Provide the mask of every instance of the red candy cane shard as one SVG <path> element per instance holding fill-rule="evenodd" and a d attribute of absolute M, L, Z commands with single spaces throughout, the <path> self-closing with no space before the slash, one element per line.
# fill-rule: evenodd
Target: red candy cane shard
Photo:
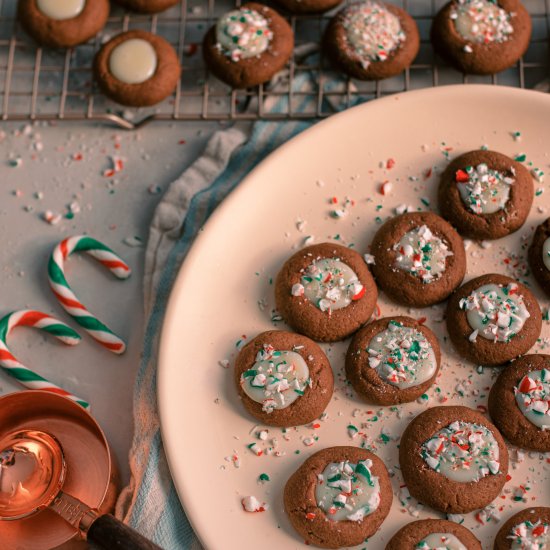
<path fill-rule="evenodd" d="M 70 287 L 65 276 L 65 261 L 73 252 L 84 252 L 93 257 L 110 270 L 113 275 L 119 279 L 127 279 L 131 273 L 129 266 L 107 246 L 88 236 L 74 236 L 64 240 L 54 248 L 48 264 L 48 274 L 50 287 L 61 305 L 73 319 L 85 329 L 97 342 L 110 351 L 117 354 L 124 353 L 126 346 L 123 340 L 92 314 L 86 308 L 76 296 Z"/>
<path fill-rule="evenodd" d="M 0 368 L 16 379 L 24 386 L 30 389 L 48 391 L 71 399 L 85 408 L 90 408 L 88 403 L 47 380 L 22 364 L 9 350 L 7 344 L 7 338 L 14 328 L 20 326 L 34 327 L 50 334 L 65 344 L 73 346 L 79 343 L 81 338 L 72 328 L 58 320 L 42 312 L 31 310 L 23 310 L 13 312 L 0 319 Z"/>

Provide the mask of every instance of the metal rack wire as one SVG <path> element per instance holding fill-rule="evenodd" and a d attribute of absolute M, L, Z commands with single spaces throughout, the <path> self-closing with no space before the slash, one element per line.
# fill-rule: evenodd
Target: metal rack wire
<path fill-rule="evenodd" d="M 66 51 L 38 48 L 16 22 L 14 14 L 16 6 L 15 0 L 0 0 L 0 116 L 2 120 L 74 120 L 107 121 L 128 129 L 136 128 L 154 120 L 190 121 L 195 120 L 253 120 L 261 118 L 275 120 L 322 118 L 358 102 L 411 89 L 457 83 L 480 82 L 532 88 L 550 75 L 550 0 L 523 0 L 533 19 L 533 37 L 528 51 L 515 67 L 491 77 L 468 77 L 446 66 L 434 54 L 428 39 L 431 20 L 445 0 L 400 0 L 393 2 L 407 9 L 416 20 L 421 34 L 421 48 L 415 63 L 401 75 L 381 82 L 361 82 L 346 78 L 333 70 L 320 54 L 299 56 L 300 50 L 314 51 L 331 14 L 318 16 L 292 16 L 288 18 L 296 37 L 296 53 L 288 64 L 287 78 L 279 81 L 275 87 L 262 86 L 249 90 L 232 90 L 209 74 L 202 61 L 201 48 L 202 36 L 218 17 L 236 4 L 217 0 L 185 0 L 178 6 L 161 14 L 150 16 L 129 13 L 114 7 L 107 24 L 101 33 L 88 43 Z M 175 48 L 183 65 L 183 75 L 173 95 L 158 106 L 146 109 L 126 109 L 104 97 L 95 84 L 92 73 L 92 58 L 103 42 L 120 31 L 139 28 L 162 34 Z M 264 108 L 266 96 L 281 100 L 276 111 Z M 308 86 L 296 86 L 307 77 Z"/>

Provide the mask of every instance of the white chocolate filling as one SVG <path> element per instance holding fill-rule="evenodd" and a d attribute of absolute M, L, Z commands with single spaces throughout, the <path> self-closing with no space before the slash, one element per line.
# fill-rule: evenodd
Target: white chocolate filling
<path fill-rule="evenodd" d="M 318 477 L 315 492 L 316 503 L 326 514 L 328 518 L 334 521 L 360 521 L 366 516 L 374 512 L 380 504 L 380 489 L 378 477 L 371 475 L 372 461 L 368 459 L 354 464 L 348 461 L 337 463 L 329 463 Z"/>
<path fill-rule="evenodd" d="M 548 523 L 542 523 L 540 520 L 534 523 L 526 521 L 515 526 L 512 530 L 512 532 L 507 538 L 511 540 L 510 550 L 550 550 L 550 531 Z"/>
<path fill-rule="evenodd" d="M 43 14 L 52 19 L 57 20 L 65 20 L 73 18 L 79 15 L 83 10 L 87 0 L 36 0 L 37 7 Z"/>
<path fill-rule="evenodd" d="M 550 238 L 548 238 L 544 241 L 542 249 L 542 256 L 543 262 L 546 268 L 546 269 L 550 271 Z"/>
<path fill-rule="evenodd" d="M 457 32 L 466 40 L 480 44 L 487 44 L 495 42 L 500 43 L 508 40 L 513 31 L 513 27 L 510 22 L 512 15 L 500 7 L 496 1 L 490 0 L 459 0 L 453 4 L 450 16 L 454 22 Z"/>
<path fill-rule="evenodd" d="M 416 545 L 415 550 L 468 550 L 457 537 L 449 533 L 432 533 L 426 537 Z"/>
<path fill-rule="evenodd" d="M 109 58 L 109 69 L 113 76 L 120 81 L 129 84 L 139 84 L 144 82 L 153 76 L 156 70 L 158 61 L 155 49 L 149 41 L 137 38 L 126 40 L 115 47 L 112 51 Z"/>
<path fill-rule="evenodd" d="M 524 415 L 531 423 L 543 430 L 550 430 L 550 369 L 543 369 L 530 372 L 523 378 L 515 389 L 516 402 Z"/>

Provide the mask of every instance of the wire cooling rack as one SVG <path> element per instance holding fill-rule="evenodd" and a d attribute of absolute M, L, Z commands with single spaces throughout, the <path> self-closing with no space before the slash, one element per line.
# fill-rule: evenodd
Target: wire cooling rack
<path fill-rule="evenodd" d="M 16 0 L 0 0 L 0 116 L 2 120 L 75 120 L 108 121 L 130 130 L 153 120 L 170 120 L 177 121 L 206 120 L 305 119 L 326 117 L 355 103 L 386 95 L 424 87 L 470 82 L 499 84 L 531 89 L 550 75 L 550 0 L 523 0 L 533 19 L 533 35 L 528 52 L 513 68 L 489 77 L 466 76 L 446 66 L 434 53 L 429 42 L 429 30 L 433 16 L 443 6 L 444 0 L 402 0 L 393 2 L 407 10 L 416 19 L 421 35 L 420 52 L 414 64 L 400 76 L 377 82 L 362 82 L 346 78 L 333 70 L 318 52 L 319 40 L 332 14 L 309 16 L 290 16 L 289 20 L 296 37 L 296 51 L 289 63 L 285 78 L 279 79 L 276 86 L 265 85 L 249 90 L 232 90 L 209 74 L 202 60 L 201 45 L 203 35 L 216 19 L 235 4 L 222 0 L 183 0 L 181 4 L 161 14 L 150 16 L 130 13 L 114 6 L 108 23 L 100 34 L 88 43 L 69 50 L 55 50 L 37 47 L 15 21 Z M 103 42 L 118 33 L 129 29 L 144 29 L 160 34 L 173 44 L 182 63 L 183 74 L 174 95 L 152 109 L 127 109 L 105 98 L 95 84 L 92 73 L 92 58 Z M 276 112 L 265 107 L 266 96 L 278 99 Z M 305 50 L 311 55 L 301 55 Z"/>

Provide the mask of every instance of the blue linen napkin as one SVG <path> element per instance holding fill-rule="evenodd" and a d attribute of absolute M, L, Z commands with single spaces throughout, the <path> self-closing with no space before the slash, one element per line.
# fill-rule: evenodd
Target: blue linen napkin
<path fill-rule="evenodd" d="M 180 267 L 197 233 L 217 206 L 259 162 L 280 145 L 310 126 L 312 122 L 277 122 L 257 121 L 249 131 L 238 124 L 229 129 L 214 133 L 207 145 L 204 154 L 189 167 L 169 188 L 157 208 L 151 225 L 145 260 L 144 296 L 147 322 L 145 327 L 143 356 L 136 382 L 134 400 L 134 416 L 135 432 L 130 457 L 131 483 L 122 491 L 117 504 L 116 515 L 167 550 L 199 550 L 201 546 L 186 517 L 171 479 L 162 445 L 156 399 L 156 373 L 159 336 L 172 285 Z M 268 96 L 263 108 L 275 112 L 286 112 L 288 96 Z M 305 72 L 293 81 L 296 90 L 312 89 L 313 83 Z M 306 96 L 296 110 L 308 108 L 312 96 Z M 343 82 L 331 82 L 332 89 L 341 89 Z"/>

